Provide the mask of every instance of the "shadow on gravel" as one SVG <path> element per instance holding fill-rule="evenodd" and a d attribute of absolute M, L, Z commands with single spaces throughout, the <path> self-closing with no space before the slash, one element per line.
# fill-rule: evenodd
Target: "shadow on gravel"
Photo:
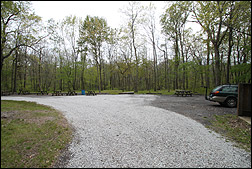
<path fill-rule="evenodd" d="M 152 106 L 157 107 L 171 111 L 178 113 L 197 121 L 202 124 L 206 126 L 211 125 L 211 121 L 214 119 L 214 115 L 237 114 L 237 108 L 232 108 L 224 107 L 215 102 L 211 102 L 205 99 L 203 95 L 193 95 L 191 98 L 190 96 L 186 97 L 181 97 L 171 95 L 168 96 L 157 96 L 155 100 L 150 103 Z"/>

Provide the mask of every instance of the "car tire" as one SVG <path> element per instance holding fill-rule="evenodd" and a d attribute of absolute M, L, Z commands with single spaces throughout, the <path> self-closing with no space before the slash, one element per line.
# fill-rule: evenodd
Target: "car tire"
<path fill-rule="evenodd" d="M 230 97 L 226 99 L 225 104 L 227 107 L 233 108 L 237 106 L 237 99 L 233 97 Z"/>

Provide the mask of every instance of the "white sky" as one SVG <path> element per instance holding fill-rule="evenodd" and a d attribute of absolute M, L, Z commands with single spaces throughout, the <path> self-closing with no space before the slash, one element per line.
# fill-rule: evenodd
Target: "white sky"
<path fill-rule="evenodd" d="M 93 16 L 97 16 L 102 17 L 106 19 L 109 26 L 113 28 L 119 28 L 123 21 L 122 20 L 123 13 L 121 13 L 119 9 L 121 8 L 121 9 L 125 6 L 127 6 L 129 1 L 32 1 L 32 7 L 34 8 L 35 14 L 42 17 L 43 21 L 47 21 L 51 18 L 55 19 L 56 21 L 61 20 L 67 16 L 74 15 L 78 17 L 82 17 L 84 20 L 87 15 Z M 166 4 L 164 1 L 141 1 L 142 5 L 146 6 L 151 2 L 155 5 L 156 9 L 156 12 L 157 16 L 165 12 L 164 8 Z M 159 18 L 157 17 L 156 25 L 157 24 L 158 26 L 159 22 Z"/>
<path fill-rule="evenodd" d="M 83 19 L 88 15 L 93 16 L 97 16 L 102 17 L 107 20 L 108 26 L 115 28 L 119 28 L 125 21 L 122 19 L 126 17 L 119 11 L 128 5 L 129 1 L 32 1 L 32 7 L 36 15 L 41 16 L 44 22 L 52 18 L 56 21 L 62 20 L 67 16 L 74 15 Z M 142 5 L 147 6 L 152 2 L 156 8 L 155 14 L 156 22 L 156 31 L 161 35 L 160 15 L 164 13 L 167 5 L 167 1 L 140 1 Z M 188 26 L 192 27 L 194 33 L 200 30 L 200 25 L 193 23 L 188 23 Z"/>

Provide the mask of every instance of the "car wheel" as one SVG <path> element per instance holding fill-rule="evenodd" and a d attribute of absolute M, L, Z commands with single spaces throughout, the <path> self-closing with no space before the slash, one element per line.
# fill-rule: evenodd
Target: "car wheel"
<path fill-rule="evenodd" d="M 227 98 L 225 102 L 228 107 L 232 108 L 237 106 L 237 99 L 232 97 L 228 98 Z"/>

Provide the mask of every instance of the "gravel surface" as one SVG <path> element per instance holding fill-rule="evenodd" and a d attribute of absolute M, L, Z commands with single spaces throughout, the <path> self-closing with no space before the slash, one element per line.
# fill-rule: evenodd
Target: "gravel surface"
<path fill-rule="evenodd" d="M 178 113 L 191 118 L 202 124 L 207 126 L 211 125 L 211 121 L 214 120 L 214 116 L 217 115 L 233 114 L 233 115 L 237 114 L 237 108 L 230 108 L 223 106 L 216 102 L 212 102 L 204 99 L 206 98 L 202 95 L 193 95 L 193 97 L 179 97 L 175 95 L 160 95 L 162 96 L 157 96 L 151 103 L 151 105 L 157 107 L 161 108 Z"/>
<path fill-rule="evenodd" d="M 153 106 L 153 104 L 161 96 L 145 95 L 99 95 L 97 96 L 6 96 L 0 98 L 3 100 L 19 100 L 34 101 L 40 104 L 48 105 L 63 112 L 68 122 L 72 124 L 75 129 L 74 138 L 67 151 L 63 155 L 55 167 L 63 167 L 68 168 L 83 167 L 87 168 L 92 167 L 182 167 L 222 167 L 251 168 L 251 154 L 243 150 L 233 146 L 232 142 L 226 142 L 222 136 L 206 128 L 200 123 L 192 119 L 172 111 Z"/>

